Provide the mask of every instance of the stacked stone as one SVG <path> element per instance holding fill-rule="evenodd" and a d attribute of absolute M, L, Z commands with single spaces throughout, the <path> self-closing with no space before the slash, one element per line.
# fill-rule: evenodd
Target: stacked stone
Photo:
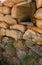
<path fill-rule="evenodd" d="M 42 28 L 42 22 L 41 22 L 42 20 L 40 20 L 37 17 L 36 15 L 41 16 L 42 19 L 42 15 L 41 15 L 42 13 L 41 13 L 42 11 L 40 11 L 41 14 L 38 13 L 38 10 L 42 10 L 42 8 L 38 9 L 34 16 L 36 19 L 37 22 L 36 22 L 36 26 L 33 25 L 31 24 L 30 26 L 28 23 L 27 25 L 20 24 L 21 23 L 19 19 L 23 18 L 24 16 L 27 17 L 27 16 L 30 16 L 29 8 L 28 7 L 24 5 L 24 6 L 21 6 L 22 3 L 26 3 L 26 2 L 23 2 L 19 0 L 18 2 L 14 0 L 6 0 L 6 1 L 4 1 L 3 3 L 0 2 L 0 35 L 2 38 L 4 36 L 10 37 L 16 40 L 18 40 L 18 39 L 24 39 L 25 38 L 28 39 L 27 36 L 29 37 L 32 32 L 33 35 L 34 35 L 33 32 L 37 32 L 37 33 L 40 33 L 41 35 L 40 36 L 42 38 L 41 35 L 42 35 L 42 29 L 41 29 Z M 28 2 L 31 2 L 32 0 L 28 0 Z M 39 37 L 39 35 L 37 35 L 35 34 L 36 35 L 36 38 L 38 36 Z M 31 33 L 28 35 L 28 32 Z M 40 24 L 39 24 L 39 21 L 40 21 Z M 21 4 L 20 2 L 22 2 Z M 38 4 L 38 2 L 36 2 Z M 25 8 L 25 10 L 23 10 Z M 22 11 L 24 11 L 23 13 Z M 29 31 L 27 32 L 27 30 Z M 27 34 L 25 35 L 25 33 Z M 21 9 L 21 8 L 23 8 Z M 14 2 L 15 1 L 15 2 Z M 20 7 L 19 6 L 20 6 Z M 38 8 L 38 7 L 37 7 Z M 39 14 L 39 15 L 38 14 Z M 40 18 L 40 17 L 39 17 Z M 39 21 L 38 20 L 39 20 Z M 26 23 L 26 22 L 25 22 Z M 27 32 L 27 33 L 26 32 Z M 26 37 L 25 36 L 26 36 Z M 34 38 L 34 37 L 33 37 Z M 37 38 L 36 39 L 37 39 Z"/>
<path fill-rule="evenodd" d="M 7 64 L 4 64 L 4 65 L 8 64 L 6 65 L 25 65 L 25 61 L 26 63 L 26 65 L 30 64 L 28 65 L 32 64 L 30 63 L 35 64 L 35 62 L 33 61 L 40 62 L 35 60 L 37 58 L 35 58 L 37 53 L 37 56 L 39 55 L 40 58 L 42 59 L 41 56 L 42 58 L 42 46 L 39 45 L 42 45 L 42 30 L 40 26 L 36 24 L 36 26 L 32 25 L 32 23 L 31 22 L 27 24 L 26 25 L 26 20 L 24 25 L 23 23 L 21 24 L 19 23 L 21 23 L 19 19 L 20 19 L 24 18 L 25 20 L 25 17 L 29 16 L 32 18 L 33 16 L 30 16 L 30 14 L 29 8 L 27 6 L 29 5 L 27 3 L 28 2 L 22 2 L 25 1 L 23 0 L 7 0 L 2 3 L 0 1 L 0 59 L 2 62 L 3 63 L 3 62 Z M 25 5 L 22 6 L 20 5 L 24 3 L 25 3 L 28 5 Z M 30 58 L 29 57 L 31 57 L 32 56 L 32 52 L 33 54 L 33 60 Z M 30 1 L 31 3 L 31 0 L 28 0 L 29 3 Z M 36 63 L 36 65 L 40 64 L 38 63 Z M 32 15 L 35 13 L 33 11 L 33 14 Z M 41 62 L 39 63 L 42 63 L 42 62 L 40 59 Z M 34 11 L 35 7 L 34 9 L 32 8 Z M 36 54 L 34 53 L 35 51 L 36 53 Z M 29 59 L 27 59 L 28 57 Z M 25 0 L 26 1 L 28 1 L 26 0 Z M 33 5 L 32 6 L 33 8 Z M 39 21 L 38 22 L 39 24 Z M 32 62 L 29 62 L 30 61 Z"/>
<path fill-rule="evenodd" d="M 40 33 L 42 33 L 42 0 L 36 0 L 36 5 L 37 9 L 34 15 L 36 25 L 38 29 L 36 30 L 39 30 Z"/>
<path fill-rule="evenodd" d="M 42 33 L 42 0 L 35 0 L 36 6 L 36 12 L 34 14 L 33 18 L 34 18 L 32 22 L 36 25 L 31 26 L 33 25 L 27 26 L 27 29 L 29 30 L 26 31 L 23 38 L 28 39 L 30 37 L 33 39 L 31 41 L 35 42 L 33 43 L 37 42 L 35 43 L 40 44 L 42 45 Z M 38 34 L 39 32 L 40 36 Z M 32 35 L 33 33 L 33 37 Z M 40 41 L 41 42 L 41 43 L 40 42 Z"/>

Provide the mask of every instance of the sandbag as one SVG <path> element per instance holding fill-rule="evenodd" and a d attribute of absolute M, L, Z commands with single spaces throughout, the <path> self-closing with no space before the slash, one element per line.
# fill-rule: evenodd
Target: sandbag
<path fill-rule="evenodd" d="M 5 34 L 5 29 L 4 28 L 0 28 L 0 36 L 4 36 Z"/>
<path fill-rule="evenodd" d="M 7 0 L 3 2 L 3 5 L 8 7 L 12 7 L 14 4 L 15 3 L 11 1 L 13 0 Z"/>
<path fill-rule="evenodd" d="M 22 35 L 22 33 L 21 32 L 16 30 L 12 30 L 6 29 L 6 36 L 13 38 L 16 40 L 21 39 Z"/>
<path fill-rule="evenodd" d="M 4 21 L 9 24 L 17 24 L 17 21 L 10 16 L 11 15 L 8 15 L 4 16 Z"/>
<path fill-rule="evenodd" d="M 42 29 L 39 28 L 35 26 L 27 26 L 27 29 L 29 29 L 41 34 L 42 34 Z"/>
<path fill-rule="evenodd" d="M 16 25 L 12 25 L 11 24 L 10 29 L 18 30 L 22 32 L 26 31 L 25 30 L 25 26 L 17 24 Z"/>
<path fill-rule="evenodd" d="M 9 27 L 9 25 L 8 24 L 4 22 L 0 22 L 0 26 L 1 28 L 5 28 L 5 29 Z"/>
<path fill-rule="evenodd" d="M 42 28 L 42 20 L 36 20 L 36 23 L 37 27 Z"/>
<path fill-rule="evenodd" d="M 42 19 L 42 8 L 41 8 L 39 9 L 38 9 L 34 15 L 34 17 L 38 19 Z"/>
<path fill-rule="evenodd" d="M 18 3 L 24 2 L 25 0 L 12 0 L 13 2 L 17 4 Z M 28 3 L 32 2 L 32 0 L 26 0 Z"/>
<path fill-rule="evenodd" d="M 5 7 L 0 7 L 0 13 L 5 14 L 10 14 L 10 8 L 3 6 Z"/>
<path fill-rule="evenodd" d="M 36 4 L 37 8 L 38 8 L 42 7 L 42 0 L 36 0 Z"/>

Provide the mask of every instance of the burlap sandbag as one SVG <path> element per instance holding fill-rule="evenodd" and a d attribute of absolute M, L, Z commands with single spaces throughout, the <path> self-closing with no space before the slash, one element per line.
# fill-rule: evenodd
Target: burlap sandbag
<path fill-rule="evenodd" d="M 10 29 L 18 30 L 22 32 L 25 32 L 25 26 L 16 24 L 17 25 L 12 25 L 11 24 Z"/>
<path fill-rule="evenodd" d="M 42 20 L 36 20 L 36 25 L 40 28 L 42 28 Z"/>
<path fill-rule="evenodd" d="M 39 9 L 38 9 L 34 15 L 34 17 L 38 19 L 42 19 L 42 8 L 41 8 Z"/>
<path fill-rule="evenodd" d="M 27 29 L 29 29 L 39 33 L 42 34 L 42 29 L 37 27 L 38 26 L 27 26 Z"/>
<path fill-rule="evenodd" d="M 37 8 L 38 8 L 42 7 L 42 0 L 36 0 L 36 4 Z"/>
<path fill-rule="evenodd" d="M 0 13 L 3 14 L 10 14 L 10 8 L 3 6 L 4 7 L 0 6 Z"/>

